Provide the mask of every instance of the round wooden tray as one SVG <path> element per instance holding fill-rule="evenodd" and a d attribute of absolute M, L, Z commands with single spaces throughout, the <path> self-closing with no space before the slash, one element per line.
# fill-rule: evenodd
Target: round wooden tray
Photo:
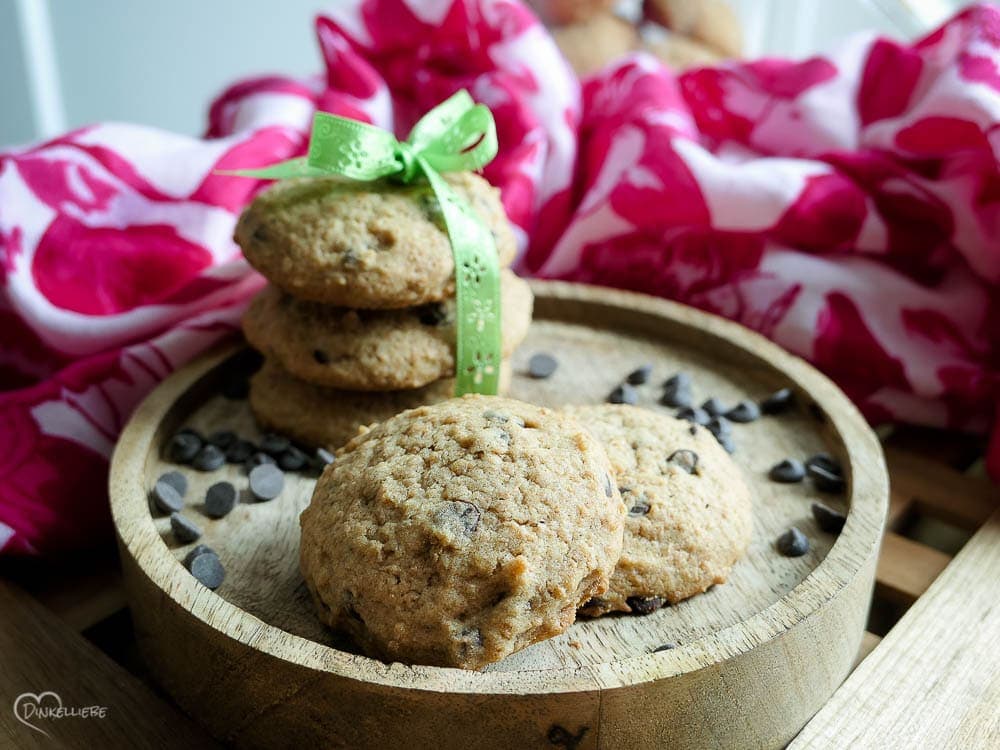
<path fill-rule="evenodd" d="M 535 282 L 536 314 L 528 339 L 514 356 L 511 396 L 546 405 L 599 402 L 633 367 L 652 362 L 655 378 L 640 390 L 640 408 L 658 409 L 659 382 L 679 369 L 693 373 L 696 397 L 758 398 L 790 385 L 799 395 L 795 412 L 735 427 L 736 455 L 755 491 L 754 540 L 727 583 L 680 604 L 645 616 L 614 616 L 577 622 L 564 634 L 524 650 L 481 672 L 384 663 L 359 655 L 318 624 L 298 569 L 299 514 L 309 501 L 314 479 L 292 474 L 281 497 L 269 503 L 241 502 L 227 518 L 212 521 L 193 504 L 185 510 L 205 531 L 202 541 L 217 549 L 228 574 L 216 593 L 201 586 L 178 562 L 191 546 L 176 543 L 166 519 L 151 514 L 147 495 L 156 477 L 168 468 L 159 451 L 169 434 L 185 424 L 209 431 L 226 427 L 250 437 L 259 435 L 246 403 L 217 396 L 223 363 L 236 349 L 208 356 L 178 371 L 144 401 L 122 435 L 111 466 L 111 500 L 138 643 L 156 678 L 181 706 L 223 740 L 251 747 L 719 748 L 778 747 L 789 741 L 848 674 L 862 638 L 887 503 L 887 475 L 878 442 L 857 411 L 830 381 L 802 361 L 737 325 L 664 300 L 571 284 Z M 841 458 L 849 486 L 845 496 L 819 496 L 810 484 L 780 485 L 767 481 L 766 469 L 785 456 L 803 457 L 823 449 Z M 809 514 L 813 498 L 848 511 L 848 521 L 839 538 L 820 532 Z M 813 550 L 802 558 L 782 558 L 773 547 L 777 535 L 794 523 L 809 536 Z M 241 468 L 229 466 L 208 475 L 189 470 L 189 500 L 223 477 L 246 488 Z M 523 376 L 527 358 L 537 350 L 554 353 L 561 366 L 548 381 Z M 678 644 L 674 650 L 652 651 L 666 642 Z"/>

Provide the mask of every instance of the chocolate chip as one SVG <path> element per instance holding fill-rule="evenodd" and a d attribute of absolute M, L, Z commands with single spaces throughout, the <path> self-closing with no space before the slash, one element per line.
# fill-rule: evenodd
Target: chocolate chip
<path fill-rule="evenodd" d="M 189 571 L 198 581 L 211 590 L 217 589 L 225 579 L 225 571 L 218 556 L 213 552 L 207 551 L 193 557 L 188 566 Z"/>
<path fill-rule="evenodd" d="M 436 511 L 435 518 L 438 524 L 451 529 L 456 533 L 462 533 L 466 535 L 471 535 L 477 530 L 481 517 L 481 510 L 471 502 L 459 501 L 449 501 Z"/>
<path fill-rule="evenodd" d="M 605 600 L 599 597 L 592 597 L 579 608 L 584 610 L 587 609 L 603 607 L 606 603 Z"/>
<path fill-rule="evenodd" d="M 648 514 L 651 508 L 648 499 L 643 492 L 640 497 L 634 500 L 627 496 L 632 494 L 631 488 L 626 487 L 618 488 L 626 503 L 631 503 L 628 513 L 629 516 L 636 517 Z"/>
<path fill-rule="evenodd" d="M 194 468 L 200 471 L 213 471 L 221 467 L 225 462 L 225 455 L 219 448 L 211 444 L 205 444 L 194 458 L 191 464 Z"/>
<path fill-rule="evenodd" d="M 642 516 L 648 514 L 651 508 L 649 504 L 643 501 L 640 501 L 633 505 L 628 511 L 628 515 L 634 517 Z"/>
<path fill-rule="evenodd" d="M 691 407 L 693 404 L 693 397 L 689 379 L 678 379 L 679 375 L 667 380 L 664 386 L 664 390 L 660 400 L 660 404 L 669 407 Z"/>
<path fill-rule="evenodd" d="M 236 434 L 232 431 L 228 430 L 221 430 L 213 433 L 208 437 L 207 442 L 212 445 L 224 450 L 231 445 L 238 439 Z"/>
<path fill-rule="evenodd" d="M 165 482 L 173 487 L 182 498 L 186 494 L 188 486 L 188 481 L 185 475 L 178 471 L 167 471 L 158 478 L 157 482 Z"/>
<path fill-rule="evenodd" d="M 842 468 L 839 462 L 828 453 L 824 452 L 820 452 L 808 457 L 804 465 L 808 468 L 812 466 L 818 466 L 828 472 L 833 474 L 842 475 Z"/>
<path fill-rule="evenodd" d="M 252 469 L 249 475 L 249 483 L 252 494 L 260 501 L 269 501 L 277 497 L 283 489 L 284 483 L 284 474 L 278 467 L 271 464 L 262 464 Z"/>
<path fill-rule="evenodd" d="M 206 515 L 215 518 L 222 518 L 232 511 L 236 503 L 237 495 L 236 488 L 229 482 L 222 481 L 211 485 L 207 490 L 204 503 Z"/>
<path fill-rule="evenodd" d="M 685 420 L 695 424 L 704 426 L 708 424 L 711 418 L 707 412 L 698 407 L 685 407 L 678 410 L 675 414 L 676 418 Z"/>
<path fill-rule="evenodd" d="M 608 473 L 605 476 L 605 484 L 604 486 L 606 497 L 610 498 L 613 497 L 614 491 L 614 487 L 612 483 L 611 477 Z"/>
<path fill-rule="evenodd" d="M 266 453 L 259 452 L 252 455 L 246 462 L 245 466 L 248 473 L 258 466 L 265 465 L 275 465 L 276 463 L 275 459 Z"/>
<path fill-rule="evenodd" d="M 257 450 L 254 444 L 246 440 L 238 439 L 225 449 L 225 456 L 228 463 L 236 464 L 246 462 Z"/>
<path fill-rule="evenodd" d="M 721 400 L 715 397 L 711 397 L 704 402 L 700 407 L 704 410 L 711 416 L 722 416 L 727 410 Z"/>
<path fill-rule="evenodd" d="M 690 474 L 695 474 L 698 467 L 699 456 L 695 451 L 688 449 L 679 449 L 670 454 L 667 459 L 667 462 L 678 466 Z"/>
<path fill-rule="evenodd" d="M 170 516 L 170 521 L 171 529 L 175 538 L 182 543 L 186 543 L 193 542 L 202 536 L 202 530 L 196 524 L 178 512 L 173 512 Z"/>
<path fill-rule="evenodd" d="M 329 364 L 330 360 L 328 355 L 321 350 L 317 349 L 312 352 L 313 358 L 315 362 L 321 365 L 325 365 Z"/>
<path fill-rule="evenodd" d="M 689 434 L 692 436 L 697 436 L 698 432 L 698 426 L 695 424 L 691 424 L 688 429 Z"/>
<path fill-rule="evenodd" d="M 217 556 L 217 553 L 205 544 L 198 544 L 189 551 L 183 560 L 184 567 L 190 569 L 191 561 L 200 554 L 209 553 Z"/>
<path fill-rule="evenodd" d="M 726 452 L 733 455 L 736 451 L 736 447 L 731 435 L 725 434 L 717 436 L 717 440 Z"/>
<path fill-rule="evenodd" d="M 845 515 L 819 502 L 812 502 L 811 509 L 813 516 L 821 530 L 825 532 L 837 535 L 841 532 L 847 520 Z"/>
<path fill-rule="evenodd" d="M 182 509 L 184 505 L 182 497 L 173 484 L 161 478 L 154 485 L 152 496 L 154 504 L 162 513 L 168 514 Z"/>
<path fill-rule="evenodd" d="M 260 447 L 261 451 L 275 458 L 277 458 L 291 446 L 290 440 L 285 436 L 273 433 L 269 433 L 264 435 L 260 443 Z"/>
<path fill-rule="evenodd" d="M 653 368 L 651 364 L 645 364 L 640 367 L 632 371 L 626 378 L 626 382 L 631 385 L 642 385 L 648 382 L 650 376 Z"/>
<path fill-rule="evenodd" d="M 322 469 L 334 462 L 335 456 L 332 452 L 322 447 L 320 447 L 315 450 L 311 464 L 316 468 Z"/>
<path fill-rule="evenodd" d="M 620 404 L 635 405 L 638 399 L 638 395 L 634 387 L 628 384 L 621 384 L 614 389 L 608 396 L 607 401 L 613 404 Z"/>
<path fill-rule="evenodd" d="M 755 402 L 747 400 L 742 400 L 725 414 L 726 418 L 733 422 L 740 423 L 748 423 L 757 420 L 760 416 L 760 410 L 758 406 Z"/>
<path fill-rule="evenodd" d="M 634 613 L 642 615 L 647 615 L 661 608 L 666 604 L 666 599 L 659 597 L 630 597 L 626 599 L 626 603 Z"/>
<path fill-rule="evenodd" d="M 682 371 L 673 375 L 663 383 L 663 388 L 685 388 L 690 389 L 692 382 L 690 374 Z"/>
<path fill-rule="evenodd" d="M 772 481 L 780 483 L 794 483 L 801 482 L 805 475 L 805 469 L 800 461 L 793 459 L 783 459 L 769 470 L 768 476 Z"/>
<path fill-rule="evenodd" d="M 308 458 L 306 454 L 294 446 L 290 446 L 287 450 L 280 454 L 278 458 L 278 465 L 283 469 L 287 471 L 298 471 L 306 465 Z"/>
<path fill-rule="evenodd" d="M 765 414 L 774 415 L 786 412 L 794 405 L 795 398 L 794 391 L 790 388 L 785 387 L 775 392 L 762 401 L 760 405 L 761 411 Z"/>
<path fill-rule="evenodd" d="M 776 547 L 781 554 L 788 557 L 797 557 L 805 555 L 809 550 L 810 545 L 805 535 L 794 526 L 776 538 Z"/>
<path fill-rule="evenodd" d="M 806 471 L 812 480 L 815 487 L 821 491 L 832 493 L 842 493 L 846 487 L 845 479 L 839 474 L 830 471 L 818 464 L 809 465 L 807 462 Z"/>
<path fill-rule="evenodd" d="M 678 645 L 674 643 L 665 643 L 653 649 L 651 653 L 656 653 L 675 649 Z"/>
<path fill-rule="evenodd" d="M 443 305 L 439 303 L 432 303 L 419 307 L 417 311 L 418 318 L 421 324 L 429 326 L 437 326 L 443 323 L 447 318 L 447 314 Z"/>
<path fill-rule="evenodd" d="M 550 377 L 555 372 L 558 367 L 558 362 L 552 355 L 545 353 L 536 353 L 530 359 L 528 365 L 528 373 L 532 378 L 543 379 Z"/>
<path fill-rule="evenodd" d="M 731 424 L 725 416 L 715 416 L 709 420 L 708 424 L 706 425 L 708 429 L 716 438 L 720 439 L 725 436 L 731 436 L 732 432 Z"/>
<path fill-rule="evenodd" d="M 180 464 L 186 464 L 192 461 L 201 449 L 203 444 L 202 438 L 194 431 L 185 429 L 179 432 L 172 437 L 168 445 L 167 452 L 167 456 L 170 461 Z"/>

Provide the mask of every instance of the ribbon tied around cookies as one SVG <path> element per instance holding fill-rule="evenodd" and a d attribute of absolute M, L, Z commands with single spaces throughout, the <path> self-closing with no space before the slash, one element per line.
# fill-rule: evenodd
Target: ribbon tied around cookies
<path fill-rule="evenodd" d="M 429 111 L 413 128 L 405 142 L 398 141 L 392 133 L 368 124 L 318 111 L 314 116 L 307 156 L 284 161 L 265 168 L 233 171 L 228 174 L 263 179 L 282 179 L 336 175 L 359 181 L 389 179 L 408 184 L 425 178 L 437 198 L 454 256 L 456 307 L 456 395 L 473 392 L 491 395 L 497 394 L 501 354 L 499 262 L 493 234 L 443 177 L 441 173 L 481 169 L 495 157 L 498 146 L 494 116 L 485 105 L 475 103 L 464 89 Z"/>

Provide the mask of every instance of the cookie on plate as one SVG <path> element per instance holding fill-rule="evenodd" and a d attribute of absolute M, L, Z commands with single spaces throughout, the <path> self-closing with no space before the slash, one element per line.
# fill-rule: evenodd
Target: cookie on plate
<path fill-rule="evenodd" d="M 428 184 L 363 183 L 331 177 L 280 181 L 258 196 L 243 213 L 236 226 L 235 237 L 249 263 L 280 288 L 296 297 L 351 308 L 400 308 L 438 301 L 454 295 L 454 262 L 439 203 Z M 515 239 L 500 200 L 499 191 L 478 175 L 467 173 L 446 173 L 445 178 L 494 234 L 501 267 L 511 264 L 516 251 Z"/>
<path fill-rule="evenodd" d="M 302 514 L 301 568 L 321 619 L 329 626 L 349 633 L 368 654 L 385 660 L 477 669 L 569 627 L 580 605 L 603 592 L 621 551 L 624 508 L 602 447 L 574 418 L 552 410 L 501 397 L 472 395 L 398 414 L 350 442 L 320 477 L 308 508 Z"/>
<path fill-rule="evenodd" d="M 454 373 L 455 321 L 455 298 L 418 307 L 393 310 L 354 310 L 295 299 L 274 286 L 268 286 L 254 299 L 243 319 L 244 333 L 252 346 L 277 362 L 293 376 L 312 383 L 347 390 L 378 391 L 419 388 Z M 502 354 L 508 357 L 526 336 L 531 317 L 533 297 L 528 284 L 506 269 L 501 278 Z"/>
<path fill-rule="evenodd" d="M 627 510 L 624 547 L 607 593 L 586 603 L 580 612 L 593 617 L 612 611 L 647 613 L 666 603 L 675 603 L 725 581 L 730 570 L 749 545 L 752 526 L 751 492 L 740 470 L 707 429 L 672 417 L 632 406 L 606 404 L 594 406 L 574 406 L 563 409 L 587 427 L 607 451 Z"/>

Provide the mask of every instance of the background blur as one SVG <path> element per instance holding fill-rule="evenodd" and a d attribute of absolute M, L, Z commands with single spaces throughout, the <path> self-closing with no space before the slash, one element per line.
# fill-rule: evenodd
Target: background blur
<path fill-rule="evenodd" d="M 209 100 L 233 79 L 264 73 L 303 75 L 319 72 L 321 65 L 312 27 L 313 14 L 329 4 L 313 0 L 176 0 L 159 3 L 123 0 L 0 0 L 0 145 L 13 145 L 47 137 L 99 120 L 120 120 L 153 125 L 192 136 L 201 133 Z M 744 56 L 776 55 L 800 57 L 825 48 L 853 32 L 870 28 L 902 39 L 919 35 L 968 3 L 958 0 L 731 0 L 742 24 Z"/>

